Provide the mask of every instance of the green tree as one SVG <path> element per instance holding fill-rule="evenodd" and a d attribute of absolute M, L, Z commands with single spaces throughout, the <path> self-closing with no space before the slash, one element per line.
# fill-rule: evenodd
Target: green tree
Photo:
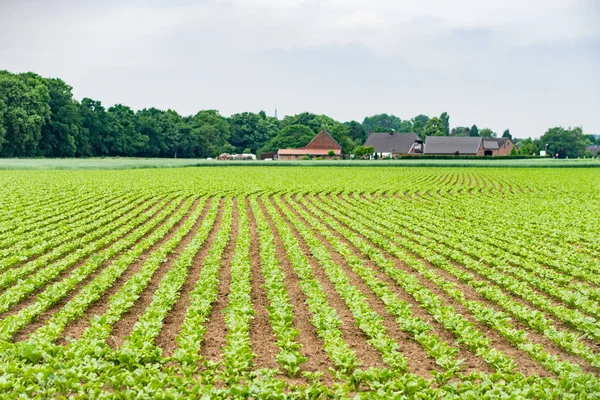
<path fill-rule="evenodd" d="M 106 143 L 109 151 L 109 155 L 114 156 L 136 156 L 141 154 L 145 148 L 148 142 L 148 137 L 140 133 L 137 128 L 137 120 L 136 115 L 130 107 L 119 104 L 111 107 L 107 110 L 108 132 Z"/>
<path fill-rule="evenodd" d="M 0 123 L 3 127 L 0 131 L 0 155 L 4 157 L 27 156 L 33 156 L 38 154 L 38 149 L 42 128 L 50 118 L 50 108 L 49 104 L 50 98 L 49 92 L 45 79 L 33 73 L 13 74 L 6 71 L 0 71 L 0 105 L 2 119 Z"/>
<path fill-rule="evenodd" d="M 469 136 L 470 132 L 470 128 L 468 127 L 454 127 L 451 132 L 451 136 Z"/>
<path fill-rule="evenodd" d="M 450 118 L 447 112 L 443 112 L 440 117 L 441 121 L 442 119 L 443 127 L 443 131 L 445 136 L 449 136 L 450 134 L 450 129 L 449 118 Z"/>
<path fill-rule="evenodd" d="M 279 132 L 279 122 L 275 118 L 269 117 L 263 112 L 257 114 L 248 112 L 234 114 L 228 119 L 230 130 L 230 136 L 229 143 L 233 145 L 238 153 L 245 149 L 250 149 L 250 152 L 254 153 Z"/>
<path fill-rule="evenodd" d="M 424 133 L 425 136 L 444 136 L 444 128 L 443 121 L 439 118 L 435 117 L 430 119 L 429 120 L 425 128 Z"/>
<path fill-rule="evenodd" d="M 470 130 L 469 132 L 469 136 L 473 137 L 477 137 L 480 136 L 478 128 L 476 125 L 473 125 Z"/>
<path fill-rule="evenodd" d="M 558 153 L 559 157 L 563 158 L 567 157 L 572 158 L 581 157 L 585 152 L 587 144 L 587 140 L 584 135 L 581 127 L 566 129 L 559 127 L 555 127 L 547 130 L 543 136 L 539 139 L 543 147 L 547 145 L 548 150 L 550 154 L 554 154 Z"/>
<path fill-rule="evenodd" d="M 368 137 L 368 133 L 366 128 L 360 123 L 356 121 L 344 122 L 344 124 L 348 129 L 348 135 L 349 139 L 354 141 L 354 143 L 358 145 L 362 145 L 366 141 Z"/>
<path fill-rule="evenodd" d="M 294 148 L 302 147 L 309 143 L 314 138 L 314 131 L 304 125 L 296 124 L 298 125 L 285 126 L 276 136 L 270 140 L 261 148 L 260 153 L 275 151 L 279 149 Z"/>
<path fill-rule="evenodd" d="M 414 132 L 422 139 L 424 139 L 426 135 L 425 132 L 425 128 L 429 120 L 429 117 L 425 115 L 421 114 L 413 118 L 411 121 L 413 128 Z"/>
<path fill-rule="evenodd" d="M 104 156 L 109 154 L 109 149 L 107 140 L 108 136 L 108 117 L 105 109 L 102 105 L 100 101 L 93 100 L 89 98 L 84 98 L 79 105 L 79 115 L 82 127 L 82 134 L 77 137 L 76 144 L 78 154 L 84 156 Z"/>
<path fill-rule="evenodd" d="M 400 118 L 394 115 L 389 115 L 384 113 L 366 117 L 365 117 L 363 121 L 363 125 L 367 131 L 372 132 L 380 131 L 385 132 L 392 130 L 397 132 L 401 130 L 402 121 Z"/>
<path fill-rule="evenodd" d="M 72 87 L 68 85 L 63 81 L 59 79 L 45 79 L 49 92 L 50 117 L 42 127 L 39 147 L 42 155 L 49 157 L 70 157 L 75 155 L 77 149 L 76 142 L 77 138 L 82 132 L 78 106 L 72 96 Z"/>
<path fill-rule="evenodd" d="M 503 132 L 502 137 L 504 138 L 508 138 L 512 140 L 513 139 L 509 129 L 507 129 Z"/>
<path fill-rule="evenodd" d="M 368 156 L 374 153 L 374 149 L 373 146 L 357 146 L 354 150 L 354 154 L 355 158 L 361 158 L 364 156 Z"/>
<path fill-rule="evenodd" d="M 529 138 L 519 141 L 518 146 L 518 154 L 520 155 L 524 155 L 528 156 L 533 155 L 537 155 L 539 150 L 537 146 L 531 138 Z"/>
<path fill-rule="evenodd" d="M 191 119 L 192 129 L 191 135 L 195 143 L 195 155 L 202 158 L 207 157 L 215 157 L 224 152 L 231 152 L 235 151 L 235 147 L 228 143 L 230 135 L 229 125 L 227 120 L 219 114 L 218 110 L 202 110 Z"/>
<path fill-rule="evenodd" d="M 321 131 L 324 130 L 328 132 L 342 147 L 343 153 L 348 154 L 353 150 L 355 144 L 349 137 L 350 131 L 347 126 L 325 115 L 318 115 L 306 112 L 290 116 L 286 116 L 281 122 L 282 129 L 294 125 L 303 125 L 309 128 L 314 132 L 313 137 Z"/>
<path fill-rule="evenodd" d="M 486 138 L 496 138 L 497 136 L 497 135 L 494 131 L 489 128 L 484 128 L 479 131 L 479 136 Z"/>

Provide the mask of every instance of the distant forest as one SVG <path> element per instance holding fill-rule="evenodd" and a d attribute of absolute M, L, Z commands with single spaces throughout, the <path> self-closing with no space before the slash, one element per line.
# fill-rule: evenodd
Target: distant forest
<path fill-rule="evenodd" d="M 73 98 L 72 87 L 60 79 L 43 77 L 31 72 L 16 74 L 0 70 L 0 157 L 83 157 L 116 156 L 197 158 L 214 157 L 222 153 L 251 153 L 258 154 L 284 148 L 305 146 L 315 134 L 325 129 L 342 145 L 344 155 L 351 153 L 355 147 L 363 144 L 371 131 L 415 132 L 421 137 L 438 135 L 497 137 L 513 137 L 508 129 L 500 135 L 488 128 L 479 128 L 475 126 L 450 128 L 450 116 L 445 112 L 439 116 L 418 115 L 407 121 L 393 115 L 380 114 L 364 118 L 362 123 L 357 121 L 341 122 L 327 116 L 307 112 L 278 119 L 267 115 L 264 111 L 258 113 L 244 112 L 225 117 L 216 110 L 202 110 L 194 115 L 182 116 L 175 111 L 152 108 L 135 111 L 125 105 L 119 104 L 106 108 L 97 100 L 84 98 L 80 101 Z M 566 129 L 558 127 L 549 129 L 541 139 L 527 139 L 520 141 L 519 153 L 527 156 L 547 148 L 563 156 L 576 157 L 584 155 L 587 144 L 600 144 L 600 138 L 584 134 L 581 128 Z"/>

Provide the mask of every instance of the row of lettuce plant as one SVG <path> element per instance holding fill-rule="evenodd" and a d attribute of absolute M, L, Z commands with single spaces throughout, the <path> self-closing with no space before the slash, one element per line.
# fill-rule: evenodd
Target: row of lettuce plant
<path fill-rule="evenodd" d="M 160 239 L 183 217 L 191 205 L 191 199 L 187 199 L 179 208 L 178 202 L 174 202 L 153 219 L 106 249 L 95 254 L 84 263 L 71 272 L 69 276 L 49 286 L 35 298 L 34 303 L 15 314 L 8 316 L 0 322 L 0 338 L 7 340 L 26 325 L 34 318 L 49 308 L 67 295 L 89 276 L 99 269 L 108 261 L 122 252 L 127 251 L 108 266 L 81 292 L 48 321 L 48 325 L 55 325 L 54 321 L 58 321 L 61 315 L 78 316 L 77 312 L 83 312 L 77 304 L 79 296 L 87 290 L 97 290 L 103 287 L 95 283 L 101 280 L 106 285 L 106 276 L 117 278 L 122 272 L 130 264 L 155 242 Z M 169 217 L 171 217 L 157 229 L 154 228 Z M 171 215 L 176 208 L 180 209 L 172 217 Z M 48 282 L 47 277 L 40 282 Z M 92 298 L 83 296 L 86 301 Z M 61 323 L 68 320 L 63 317 Z"/>
<path fill-rule="evenodd" d="M 393 228 L 387 229 L 368 222 L 372 215 L 360 215 L 360 210 L 348 211 L 348 207 L 344 207 L 337 204 L 338 210 L 344 210 L 351 219 L 359 215 L 366 220 L 364 227 L 369 226 L 369 239 L 395 256 L 406 253 L 393 244 L 397 243 L 411 252 L 418 255 L 435 266 L 440 268 L 476 290 L 479 294 L 495 303 L 513 315 L 519 320 L 545 336 L 565 350 L 582 357 L 593 365 L 598 364 L 598 358 L 590 348 L 579 341 L 578 335 L 570 332 L 558 329 L 538 311 L 532 310 L 515 301 L 489 282 L 478 280 L 471 274 L 464 271 L 460 268 L 445 259 L 445 255 L 440 253 L 440 245 L 431 243 L 432 248 L 427 248 L 413 241 L 403 239 L 395 234 Z M 436 280 L 437 274 L 433 271 L 426 269 L 422 271 Z M 382 218 L 377 220 L 381 226 L 388 226 Z M 477 273 L 485 273 L 485 267 L 482 267 Z M 459 254 L 455 250 L 452 254 Z"/>
<path fill-rule="evenodd" d="M 344 236 L 349 242 L 370 259 L 408 293 L 443 326 L 455 335 L 460 343 L 464 343 L 471 351 L 480 356 L 493 368 L 503 373 L 513 373 L 515 366 L 514 360 L 502 352 L 493 347 L 490 339 L 485 336 L 476 326 L 456 311 L 452 305 L 448 304 L 441 298 L 430 290 L 422 285 L 416 277 L 396 267 L 393 261 L 387 258 L 353 231 L 359 232 L 374 243 L 379 245 L 383 243 L 388 247 L 388 251 L 405 263 L 409 267 L 422 271 L 426 269 L 419 260 L 390 246 L 386 239 L 369 234 L 372 233 L 361 223 L 362 217 L 347 218 L 334 209 L 335 205 L 328 199 L 323 197 L 320 202 L 309 196 L 312 204 L 336 217 L 345 223 L 351 230 L 336 223 L 332 219 L 327 220 L 331 227 Z"/>
<path fill-rule="evenodd" d="M 15 257 L 11 260 L 0 263 L 0 288 L 4 288 L 14 281 L 15 277 L 21 278 L 32 272 L 36 269 L 71 253 L 79 247 L 102 237 L 98 232 L 107 233 L 104 228 L 109 224 L 111 224 L 137 207 L 141 204 L 147 203 L 153 196 L 148 196 L 129 200 L 102 213 L 88 225 L 93 226 L 93 228 L 88 234 L 81 237 L 74 237 L 71 241 L 45 250 L 51 250 L 41 254 L 39 254 L 28 262 L 20 259 L 20 256 Z M 71 230 L 68 226 L 55 233 L 59 234 L 67 234 Z M 158 200 L 154 199 L 154 203 Z"/>
<path fill-rule="evenodd" d="M 26 242 L 36 235 L 43 235 L 53 231 L 57 227 L 66 224 L 72 224 L 80 219 L 89 216 L 90 212 L 95 212 L 109 206 L 128 194 L 121 193 L 119 194 L 111 194 L 105 197 L 100 198 L 89 195 L 86 197 L 77 198 L 78 201 L 71 204 L 71 207 L 61 209 L 57 215 L 48 215 L 42 210 L 39 211 L 41 215 L 47 215 L 46 219 L 29 224 L 15 221 L 15 225 L 9 229 L 11 234 L 0 241 L 0 249 L 4 249 L 11 246 L 16 245 L 24 247 L 24 242 Z"/>
<path fill-rule="evenodd" d="M 513 276 L 496 271 L 492 266 L 483 264 L 476 259 L 465 254 L 469 246 L 450 235 L 441 235 L 433 231 L 428 231 L 418 236 L 410 231 L 418 229 L 414 227 L 413 221 L 405 222 L 405 228 L 401 230 L 397 225 L 386 223 L 389 230 L 398 235 L 402 235 L 420 244 L 426 245 L 433 249 L 446 251 L 444 255 L 488 279 L 509 292 L 517 295 L 536 307 L 555 315 L 562 321 L 593 338 L 598 341 L 600 337 L 600 328 L 594 318 L 587 316 L 576 310 L 570 309 L 560 304 L 556 304 L 545 296 L 529 288 L 527 284 Z M 367 217 L 372 218 L 377 214 L 383 215 L 380 211 L 376 210 Z M 446 246 L 445 242 L 453 242 L 453 248 Z M 520 273 L 516 270 L 515 275 L 527 275 L 524 272 Z M 458 250 L 460 242 L 463 250 Z M 390 210 L 384 214 L 389 215 Z"/>
<path fill-rule="evenodd" d="M 295 377 L 300 369 L 301 364 L 308 359 L 301 354 L 302 345 L 294 340 L 300 332 L 294 326 L 294 312 L 285 283 L 285 277 L 280 263 L 276 256 L 275 238 L 260 208 L 255 194 L 249 200 L 256 225 L 256 229 L 258 234 L 261 271 L 265 281 L 264 286 L 269 303 L 267 307 L 270 323 L 276 338 L 276 345 L 278 349 L 277 360 L 290 376 Z"/>
<path fill-rule="evenodd" d="M 382 317 L 370 307 L 367 297 L 354 285 L 350 284 L 350 279 L 341 266 L 334 262 L 328 250 L 309 228 L 298 219 L 280 199 L 277 195 L 274 199 L 279 208 L 307 245 L 312 255 L 317 260 L 337 292 L 353 315 L 355 323 L 364 333 L 368 339 L 368 343 L 380 352 L 384 362 L 394 370 L 401 371 L 407 371 L 407 359 L 399 351 L 400 346 L 394 339 L 389 336 Z"/>
<path fill-rule="evenodd" d="M 274 225 L 286 251 L 290 264 L 300 280 L 299 285 L 306 298 L 306 303 L 312 315 L 311 320 L 317 334 L 324 341 L 324 348 L 339 373 L 344 374 L 350 374 L 360 365 L 355 353 L 344 339 L 340 327 L 342 323 L 334 308 L 330 305 L 326 295 L 320 283 L 316 278 L 308 261 L 291 229 L 267 199 L 261 202 Z"/>
<path fill-rule="evenodd" d="M 24 238 L 18 238 L 18 245 L 5 249 L 0 250 L 0 268 L 4 270 L 20 263 L 25 262 L 34 256 L 41 254 L 49 249 L 53 249 L 63 243 L 68 243 L 101 226 L 97 222 L 98 219 L 110 214 L 113 210 L 121 208 L 135 200 L 135 198 L 120 198 L 108 204 L 100 205 L 89 211 L 83 219 L 73 224 L 68 219 L 55 225 L 52 230 L 45 235 L 42 233 L 37 233 L 32 237 L 28 239 Z"/>
<path fill-rule="evenodd" d="M 190 373 L 196 370 L 202 360 L 199 351 L 206 329 L 206 323 L 210 316 L 213 304 L 217 298 L 219 289 L 219 272 L 223 262 L 223 254 L 229 240 L 232 226 L 233 202 L 232 197 L 225 197 L 224 206 L 220 229 L 216 235 L 204 263 L 203 268 L 194 287 L 189 293 L 190 303 L 187 309 L 184 321 L 176 338 L 177 348 L 173 356 L 182 366 L 184 370 Z"/>
<path fill-rule="evenodd" d="M 211 198 L 211 203 L 207 214 L 198 230 L 190 242 L 173 262 L 171 267 L 160 281 L 152 297 L 152 301 L 135 323 L 131 332 L 126 338 L 122 347 L 118 349 L 120 362 L 127 366 L 139 363 L 154 362 L 162 360 L 162 351 L 154 344 L 156 337 L 160 334 L 165 318 L 180 297 L 180 292 L 188 277 L 190 269 L 198 252 L 202 248 L 214 227 L 219 211 L 220 197 Z M 129 288 L 124 290 L 114 301 L 114 305 L 96 322 L 92 323 L 90 329 L 84 333 L 79 341 L 104 341 L 109 333 L 112 326 L 129 305 L 135 300 L 128 295 Z M 149 273 L 145 271 L 138 282 L 130 288 L 135 292 L 140 291 L 150 277 L 143 277 Z"/>
<path fill-rule="evenodd" d="M 18 269 L 7 271 L 0 279 L 3 287 L 10 286 L 0 294 L 0 312 L 5 312 L 32 293 L 57 277 L 64 271 L 89 257 L 125 235 L 140 224 L 149 219 L 165 204 L 166 200 L 160 201 L 150 200 L 141 207 L 132 207 L 133 211 L 117 218 L 98 231 L 99 239 L 89 244 L 74 242 L 73 247 L 74 251 L 63 258 L 51 263 L 45 263 L 45 257 L 41 257 Z M 123 210 L 117 210 L 115 214 L 120 214 Z"/>
<path fill-rule="evenodd" d="M 414 316 L 410 305 L 398 297 L 385 282 L 379 279 L 373 270 L 365 266 L 362 260 L 354 254 L 348 245 L 347 245 L 330 230 L 321 223 L 328 218 L 315 209 L 313 205 L 301 199 L 301 203 L 294 202 L 289 194 L 286 199 L 293 206 L 302 217 L 332 245 L 333 249 L 343 256 L 351 269 L 356 273 L 384 304 L 387 312 L 395 318 L 399 328 L 403 331 L 411 334 L 413 339 L 421 345 L 443 370 L 443 374 L 437 374 L 438 379 L 445 381 L 451 378 L 460 370 L 463 360 L 456 359 L 459 349 L 441 340 L 439 336 L 432 332 L 433 328 L 426 321 Z M 300 204 L 305 207 L 309 212 L 304 211 Z M 312 216 L 316 215 L 319 219 Z"/>
<path fill-rule="evenodd" d="M 31 335 L 32 340 L 52 342 L 57 339 L 69 323 L 82 316 L 86 310 L 104 294 L 126 270 L 133 263 L 154 245 L 164 239 L 169 232 L 184 218 L 186 219 L 167 241 L 156 250 L 148 255 L 137 274 L 151 270 L 156 270 L 190 230 L 203 211 L 203 201 L 198 201 L 193 211 L 186 217 L 194 200 L 190 197 L 183 206 L 166 222 L 151 232 L 151 234 L 144 238 L 104 269 L 90 282 L 84 287 L 77 294 L 49 319 L 45 325 L 40 328 Z"/>

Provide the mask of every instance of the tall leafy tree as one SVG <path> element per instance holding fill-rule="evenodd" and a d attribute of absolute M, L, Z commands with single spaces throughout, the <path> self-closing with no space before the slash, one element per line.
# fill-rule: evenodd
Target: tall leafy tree
<path fill-rule="evenodd" d="M 153 108 L 140 110 L 136 114 L 136 130 L 143 136 L 148 138 L 144 146 L 141 150 L 141 155 L 155 157 L 168 153 L 169 148 L 167 143 L 164 122 L 164 111 Z"/>
<path fill-rule="evenodd" d="M 237 153 L 240 153 L 247 149 L 254 153 L 279 132 L 279 121 L 274 118 L 266 116 L 266 113 L 262 112 L 257 114 L 248 112 L 233 114 L 228 120 L 231 133 L 229 143 L 234 146 Z"/>
<path fill-rule="evenodd" d="M 429 117 L 425 115 L 421 114 L 415 117 L 411 120 L 413 127 L 415 133 L 423 139 L 424 139 L 426 135 L 425 132 L 425 128 L 429 119 Z"/>
<path fill-rule="evenodd" d="M 356 143 L 354 144 L 361 145 L 367 140 L 368 134 L 367 129 L 360 123 L 356 121 L 344 122 L 344 124 L 348 129 L 348 137 Z"/>
<path fill-rule="evenodd" d="M 448 113 L 447 112 L 443 112 L 440 117 L 441 120 L 443 124 L 443 131 L 445 136 L 449 136 L 450 134 L 450 125 L 449 120 L 450 118 Z"/>
<path fill-rule="evenodd" d="M 440 118 L 434 117 L 428 121 L 424 131 L 424 135 L 427 136 L 444 136 L 444 129 L 443 122 Z"/>
<path fill-rule="evenodd" d="M 271 139 L 260 149 L 260 153 L 275 151 L 279 149 L 294 148 L 302 147 L 309 143 L 314 137 L 314 131 L 305 125 L 297 124 L 293 125 L 287 126 L 280 131 L 276 136 Z"/>
<path fill-rule="evenodd" d="M 477 125 L 474 124 L 471 128 L 469 132 L 469 136 L 473 137 L 477 137 L 480 136 L 479 131 Z"/>
<path fill-rule="evenodd" d="M 401 119 L 394 115 L 390 115 L 383 113 L 364 118 L 363 125 L 367 131 L 373 132 L 374 131 L 383 131 L 385 132 L 393 130 L 394 131 L 400 131 L 401 127 Z"/>
<path fill-rule="evenodd" d="M 479 136 L 487 138 L 496 138 L 497 136 L 496 132 L 495 132 L 489 128 L 484 128 L 479 131 Z"/>
<path fill-rule="evenodd" d="M 531 138 L 527 138 L 519 142 L 518 147 L 518 154 L 520 155 L 524 155 L 529 156 L 538 154 L 539 150 L 537 146 Z"/>
<path fill-rule="evenodd" d="M 108 116 L 106 110 L 99 101 L 88 98 L 84 98 L 79 105 L 79 113 L 82 129 L 81 134 L 76 138 L 77 154 L 83 156 L 104 156 L 109 155 L 108 130 Z"/>
<path fill-rule="evenodd" d="M 566 129 L 562 127 L 555 127 L 547 130 L 540 140 L 543 149 L 546 145 L 550 154 L 558 154 L 561 159 L 566 157 L 573 158 L 584 156 L 587 144 L 587 140 L 584 135 L 581 127 Z"/>
<path fill-rule="evenodd" d="M 471 128 L 467 127 L 454 127 L 456 128 L 452 128 L 451 133 L 452 136 L 469 136 Z"/>
<path fill-rule="evenodd" d="M 214 157 L 223 152 L 232 152 L 236 149 L 228 142 L 230 135 L 229 125 L 226 118 L 222 117 L 217 110 L 202 110 L 195 115 L 191 120 L 192 128 L 192 136 L 196 143 L 196 156 L 201 157 Z"/>
<path fill-rule="evenodd" d="M 76 155 L 77 145 L 77 137 L 81 134 L 87 134 L 82 129 L 78 105 L 73 99 L 72 94 L 72 87 L 68 85 L 63 81 L 59 79 L 47 79 L 46 82 L 49 92 L 50 117 L 42 128 L 39 146 L 42 155 L 49 157 L 70 157 Z"/>
<path fill-rule="evenodd" d="M 41 136 L 42 127 L 50 118 L 50 108 L 49 103 L 50 97 L 48 88 L 44 79 L 35 73 L 13 74 L 6 71 L 0 71 L 0 104 L 2 119 L 0 123 L 3 127 L 0 131 L 3 137 L 0 137 L 0 155 L 5 157 L 24 156 L 33 156 L 39 154 L 38 147 Z"/>
<path fill-rule="evenodd" d="M 509 129 L 507 129 L 503 132 L 502 137 L 504 138 L 508 138 L 512 140 L 513 139 L 512 134 L 511 134 Z"/>
<path fill-rule="evenodd" d="M 148 143 L 148 136 L 143 135 L 138 129 L 138 125 L 136 115 L 130 107 L 118 104 L 109 108 L 107 112 L 108 126 L 107 144 L 109 151 L 109 155 L 128 156 L 134 156 L 141 155 L 143 151 Z"/>

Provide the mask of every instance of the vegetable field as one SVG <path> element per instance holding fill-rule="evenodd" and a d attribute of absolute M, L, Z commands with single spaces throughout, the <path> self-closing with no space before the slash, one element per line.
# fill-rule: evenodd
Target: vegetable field
<path fill-rule="evenodd" d="M 215 398 L 499 398 L 600 398 L 600 174 L 597 169 L 579 169 L 276 167 L 254 167 L 68 171 L 0 171 L 0 391 L 2 397 Z"/>

